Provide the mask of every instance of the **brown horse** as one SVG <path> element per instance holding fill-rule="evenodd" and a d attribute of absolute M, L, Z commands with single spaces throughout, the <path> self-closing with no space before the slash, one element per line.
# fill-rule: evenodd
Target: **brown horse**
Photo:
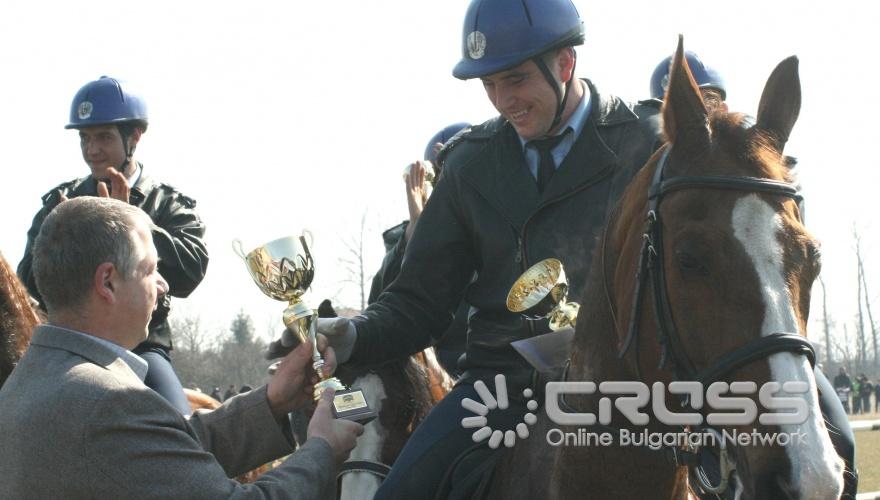
<path fill-rule="evenodd" d="M 0 388 L 27 348 L 33 329 L 40 321 L 34 308 L 31 304 L 29 295 L 5 258 L 0 252 Z"/>
<path fill-rule="evenodd" d="M 379 414 L 375 420 L 367 424 L 348 460 L 340 469 L 339 498 L 343 500 L 369 499 L 373 497 L 411 434 L 435 404 L 441 400 L 452 388 L 452 379 L 440 365 L 435 356 L 432 347 L 401 361 L 392 362 L 368 371 L 341 365 L 335 374 L 346 386 L 363 389 L 369 404 Z"/>
<path fill-rule="evenodd" d="M 689 497 L 688 464 L 693 465 L 698 448 L 674 443 L 654 450 L 646 446 L 623 446 L 623 431 L 690 434 L 712 427 L 719 432 L 799 435 L 803 438 L 786 446 L 740 443 L 728 454 L 736 469 L 732 482 L 737 499 L 837 499 L 842 489 L 843 462 L 835 454 L 820 412 L 812 366 L 812 348 L 805 338 L 811 287 L 819 271 L 818 244 L 803 227 L 796 194 L 781 152 L 800 111 L 800 89 L 796 57 L 779 63 L 765 86 L 754 126 L 743 115 L 707 110 L 683 57 L 681 40 L 673 62 L 663 113 L 664 131 L 669 143 L 656 153 L 628 187 L 601 237 L 570 352 L 566 381 L 641 381 L 649 386 L 662 381 L 660 396 L 640 406 L 649 424 L 637 425 L 610 408 L 622 400 L 601 396 L 602 388 L 545 399 L 568 415 L 588 413 L 601 416 L 603 404 L 612 419 L 577 427 L 556 424 L 543 410 L 528 437 L 503 458 L 492 483 L 492 498 L 594 498 L 683 499 Z M 789 423 L 705 424 L 707 414 L 724 409 L 703 404 L 704 393 L 686 398 L 673 394 L 668 384 L 673 381 L 742 382 L 724 396 L 739 394 L 737 410 L 753 404 L 761 415 L 770 411 L 755 389 L 770 381 L 801 383 L 777 393 L 790 396 L 788 408 L 802 408 L 807 416 Z M 576 439 L 551 447 L 550 429 L 608 434 L 611 444 L 577 445 Z M 672 411 L 697 415 L 697 424 L 677 426 L 660 423 L 657 401 Z"/>

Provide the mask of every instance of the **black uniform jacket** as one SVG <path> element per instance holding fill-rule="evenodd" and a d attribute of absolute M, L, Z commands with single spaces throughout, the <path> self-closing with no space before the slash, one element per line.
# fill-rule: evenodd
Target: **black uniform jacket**
<path fill-rule="evenodd" d="M 524 359 L 511 347 L 509 342 L 549 331 L 546 320 L 534 324 L 507 310 L 506 299 L 510 287 L 526 268 L 549 256 L 562 260 L 570 285 L 569 300 L 579 301 L 589 274 L 592 257 L 600 231 L 627 184 L 652 154 L 656 137 L 647 117 L 657 113 L 656 107 L 632 106 L 615 97 L 602 94 L 587 80 L 592 97 L 591 112 L 579 137 L 541 195 L 526 165 L 520 142 L 512 126 L 499 116 L 459 136 L 442 151 L 443 172 L 406 249 L 400 275 L 355 322 L 358 334 L 351 362 L 372 365 L 421 350 L 446 330 L 464 290 L 464 299 L 469 306 L 467 356 L 461 363 L 465 380 L 502 373 L 512 377 L 531 371 Z"/>
<path fill-rule="evenodd" d="M 155 225 L 152 236 L 159 256 L 158 270 L 170 287 L 170 295 L 177 297 L 187 297 L 203 279 L 208 265 L 208 253 L 204 242 L 205 226 L 195 210 L 196 202 L 167 184 L 157 182 L 145 174 L 143 167 L 140 178 L 131 189 L 129 203 L 143 210 L 151 219 Z M 24 256 L 17 269 L 17 273 L 33 296 L 42 303 L 32 271 L 32 247 L 45 218 L 59 202 L 62 193 L 68 198 L 83 196 L 97 196 L 97 180 L 89 176 L 60 184 L 42 197 L 43 206 L 35 216 L 27 236 L 27 244 Z M 171 349 L 172 345 L 171 334 L 167 319 L 170 308 L 170 301 L 167 294 L 160 302 L 150 321 L 147 343 Z"/>

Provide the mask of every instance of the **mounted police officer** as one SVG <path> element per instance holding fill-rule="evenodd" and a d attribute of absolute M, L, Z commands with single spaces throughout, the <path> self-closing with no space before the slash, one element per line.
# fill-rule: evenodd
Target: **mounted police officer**
<path fill-rule="evenodd" d="M 462 296 L 469 307 L 467 348 L 459 366 L 464 372 L 452 392 L 431 411 L 409 440 L 375 498 L 433 498 L 447 470 L 463 452 L 474 446 L 473 429 L 462 429 L 461 419 L 474 414 L 462 408 L 462 399 L 481 400 L 473 385 L 479 379 L 493 387 L 496 374 L 505 374 L 511 406 L 487 413 L 487 425 L 496 430 L 512 430 L 528 411 L 522 396 L 525 387 L 537 388 L 534 369 L 511 347 L 510 342 L 550 331 L 546 321 L 532 323 L 506 309 L 507 292 L 523 271 L 543 258 L 556 257 L 564 263 L 575 301 L 579 300 L 587 280 L 599 230 L 628 183 L 653 152 L 654 133 L 639 114 L 657 112 L 649 107 L 631 107 L 616 97 L 601 92 L 591 81 L 575 78 L 575 47 L 584 43 L 584 25 L 571 0 L 472 0 L 465 16 L 461 59 L 452 72 L 458 79 L 480 79 L 487 95 L 500 115 L 457 136 L 438 153 L 443 172 L 407 246 L 399 276 L 362 315 L 355 318 L 319 320 L 318 329 L 330 339 L 339 360 L 368 366 L 409 355 L 435 342 L 447 328 Z"/>
<path fill-rule="evenodd" d="M 34 218 L 30 229 L 24 256 L 18 267 L 18 274 L 32 295 L 42 303 L 31 268 L 33 244 L 45 218 L 57 204 L 73 197 L 88 196 L 112 197 L 140 208 L 150 217 L 154 224 L 152 236 L 159 254 L 159 271 L 170 286 L 170 296 L 187 297 L 204 278 L 208 262 L 207 250 L 203 240 L 205 227 L 195 210 L 195 201 L 168 185 L 157 181 L 147 175 L 143 165 L 134 159 L 135 149 L 148 125 L 147 105 L 143 98 L 117 79 L 104 76 L 86 84 L 75 94 L 70 111 L 70 120 L 65 128 L 78 130 L 83 159 L 91 170 L 90 175 L 60 184 L 42 196 L 42 207 Z M 169 352 L 172 348 L 171 332 L 167 318 L 170 308 L 169 297 L 165 295 L 152 315 L 147 339 L 133 351 L 148 362 L 149 368 L 145 383 L 163 396 L 183 414 L 189 414 L 190 410 L 181 385 L 171 365 Z"/>

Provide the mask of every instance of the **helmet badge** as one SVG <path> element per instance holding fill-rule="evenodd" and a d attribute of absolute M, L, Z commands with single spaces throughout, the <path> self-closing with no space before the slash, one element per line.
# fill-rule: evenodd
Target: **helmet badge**
<path fill-rule="evenodd" d="M 669 83 L 669 74 L 665 74 L 667 75 L 664 75 L 661 81 L 661 87 L 664 93 L 667 91 Z"/>
<path fill-rule="evenodd" d="M 84 101 L 79 104 L 77 111 L 78 117 L 80 120 L 84 119 L 88 119 L 91 115 L 93 111 L 93 104 L 89 101 Z"/>
<path fill-rule="evenodd" d="M 481 31 L 473 31 L 468 35 L 466 40 L 468 52 L 471 59 L 479 59 L 484 56 L 486 47 L 486 37 Z"/>

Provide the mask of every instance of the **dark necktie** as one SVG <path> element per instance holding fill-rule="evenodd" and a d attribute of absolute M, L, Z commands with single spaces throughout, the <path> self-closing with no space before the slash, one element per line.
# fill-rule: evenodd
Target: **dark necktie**
<path fill-rule="evenodd" d="M 539 192 L 543 192 L 556 170 L 556 165 L 552 155 L 552 151 L 567 135 L 571 129 L 567 128 L 563 133 L 549 138 L 534 140 L 527 142 L 527 146 L 533 147 L 539 152 L 539 162 L 536 179 Z"/>

